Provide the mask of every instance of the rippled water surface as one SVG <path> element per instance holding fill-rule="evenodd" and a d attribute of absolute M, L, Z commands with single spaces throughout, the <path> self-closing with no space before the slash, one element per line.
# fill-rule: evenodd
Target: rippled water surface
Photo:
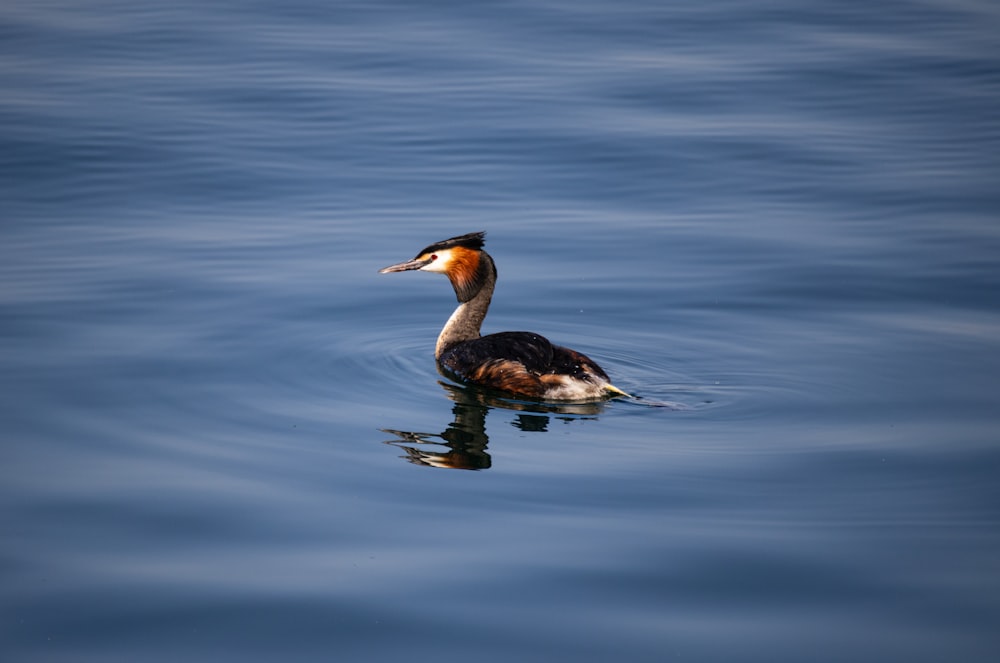
<path fill-rule="evenodd" d="M 0 523 L 0 656 L 9 661 L 517 660 L 994 661 L 1000 648 L 1000 264 L 1000 10 L 990 2 L 600 3 L 53 2 L 7 2 L 0 11 Z M 452 384 L 433 368 L 433 341 L 456 302 L 446 279 L 424 273 L 376 274 L 433 241 L 484 229 L 501 277 L 485 331 L 529 329 L 588 354 L 638 398 L 585 406 L 521 403 Z"/>

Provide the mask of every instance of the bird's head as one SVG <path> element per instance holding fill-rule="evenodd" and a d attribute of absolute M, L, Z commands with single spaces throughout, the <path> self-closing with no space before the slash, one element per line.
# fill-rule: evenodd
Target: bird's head
<path fill-rule="evenodd" d="M 474 232 L 444 240 L 430 245 L 422 250 L 411 260 L 382 268 L 378 273 L 386 273 L 417 270 L 446 274 L 451 282 L 459 302 L 469 301 L 480 291 L 488 278 L 497 276 L 490 256 L 483 251 L 485 232 Z"/>

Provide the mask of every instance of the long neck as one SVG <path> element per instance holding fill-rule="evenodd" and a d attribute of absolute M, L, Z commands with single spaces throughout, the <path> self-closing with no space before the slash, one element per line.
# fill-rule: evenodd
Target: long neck
<path fill-rule="evenodd" d="M 453 313 L 446 323 L 437 340 L 435 351 L 435 358 L 439 360 L 443 352 L 456 343 L 475 339 L 480 337 L 480 330 L 487 313 L 495 287 L 496 273 L 492 260 L 486 253 L 482 251 L 480 259 L 488 262 L 482 271 L 483 277 L 482 287 L 472 298 L 460 304 Z"/>

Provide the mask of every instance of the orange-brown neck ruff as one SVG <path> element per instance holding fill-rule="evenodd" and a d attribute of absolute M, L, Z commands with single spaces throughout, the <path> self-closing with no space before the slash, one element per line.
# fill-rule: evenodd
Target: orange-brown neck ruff
<path fill-rule="evenodd" d="M 452 284 L 459 302 L 465 303 L 471 300 L 480 290 L 486 281 L 490 260 L 484 259 L 481 251 L 459 246 L 450 249 L 451 258 L 448 264 L 446 273 Z"/>

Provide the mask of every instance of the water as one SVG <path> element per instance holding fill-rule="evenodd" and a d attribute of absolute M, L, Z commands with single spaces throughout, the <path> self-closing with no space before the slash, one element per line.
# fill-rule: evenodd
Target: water
<path fill-rule="evenodd" d="M 534 660 L 993 661 L 1000 618 L 1000 426 L 999 188 L 1000 10 L 987 2 L 773 3 L 319 3 L 14 2 L 0 10 L 0 389 L 0 523 L 0 654 L 11 661 L 340 660 Z M 435 240 L 484 229 L 501 276 L 486 330 L 531 329 L 590 355 L 640 401 L 567 408 L 500 401 L 448 383 L 433 370 L 432 343 L 455 303 L 445 280 L 427 274 L 375 274 Z"/>

